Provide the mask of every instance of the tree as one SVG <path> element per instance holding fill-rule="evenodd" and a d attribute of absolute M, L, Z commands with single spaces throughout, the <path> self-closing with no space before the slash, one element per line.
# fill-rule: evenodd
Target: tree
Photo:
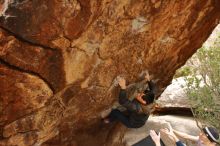
<path fill-rule="evenodd" d="M 220 77 L 220 36 L 216 40 L 213 46 L 204 46 L 198 50 L 198 51 L 194 57 L 193 55 L 194 61 L 196 58 L 198 63 L 197 66 L 191 67 L 191 75 L 186 77 L 186 81 L 187 85 L 186 92 L 189 97 L 192 104 L 192 108 L 195 115 L 197 119 L 203 123 L 214 126 L 220 131 Z"/>

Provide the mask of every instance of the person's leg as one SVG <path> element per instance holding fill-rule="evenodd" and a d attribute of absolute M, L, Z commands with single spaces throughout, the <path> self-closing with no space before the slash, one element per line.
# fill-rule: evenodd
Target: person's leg
<path fill-rule="evenodd" d="M 119 121 L 127 127 L 130 128 L 132 128 L 131 124 L 130 124 L 128 116 L 127 116 L 123 113 L 117 109 L 113 109 L 115 110 L 112 110 L 109 116 L 110 123 L 111 122 L 117 120 Z"/>

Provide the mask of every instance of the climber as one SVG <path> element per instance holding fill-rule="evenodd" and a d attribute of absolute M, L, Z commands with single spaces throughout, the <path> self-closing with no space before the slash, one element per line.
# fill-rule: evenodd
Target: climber
<path fill-rule="evenodd" d="M 185 139 L 190 140 L 197 143 L 197 146 L 215 146 L 215 145 L 220 143 L 218 143 L 219 135 L 216 128 L 212 127 L 207 127 L 203 128 L 199 135 L 200 136 L 194 136 L 181 132 L 174 130 L 171 127 L 170 130 L 166 129 L 162 129 L 161 132 L 163 132 L 171 136 L 176 143 L 176 146 L 184 146 L 184 144 L 179 140 L 177 136 L 181 137 Z M 157 135 L 154 130 L 151 130 L 150 133 L 150 135 L 155 143 L 156 146 L 161 146 L 160 143 L 160 134 Z"/>
<path fill-rule="evenodd" d="M 142 93 L 138 93 L 138 95 L 131 101 L 127 98 L 126 87 L 126 83 L 125 79 L 121 78 L 118 81 L 120 88 L 119 98 L 119 102 L 122 106 L 126 108 L 126 110 L 125 112 L 121 112 L 121 111 L 117 109 L 113 109 L 109 115 L 104 119 L 104 122 L 107 123 L 117 120 L 119 121 L 127 127 L 130 128 L 138 128 L 144 125 L 149 116 L 150 115 L 145 112 L 144 113 L 142 106 L 145 105 L 145 106 L 150 104 L 154 102 L 156 88 L 155 84 L 151 80 L 149 75 L 148 72 L 145 76 L 145 80 L 148 84 L 149 88 L 149 90 L 147 89 Z"/>

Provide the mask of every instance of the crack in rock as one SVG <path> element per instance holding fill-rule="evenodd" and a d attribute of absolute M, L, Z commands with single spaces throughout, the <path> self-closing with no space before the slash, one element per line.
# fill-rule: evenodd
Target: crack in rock
<path fill-rule="evenodd" d="M 16 70 L 23 73 L 32 74 L 30 75 L 36 76 L 45 82 L 52 91 L 54 95 L 55 91 L 55 90 L 49 81 L 48 81 L 43 77 L 39 74 L 35 72 L 23 69 L 13 65 L 5 61 L 1 58 L 0 59 L 0 63 L 1 63 L 10 68 L 14 70 Z"/>

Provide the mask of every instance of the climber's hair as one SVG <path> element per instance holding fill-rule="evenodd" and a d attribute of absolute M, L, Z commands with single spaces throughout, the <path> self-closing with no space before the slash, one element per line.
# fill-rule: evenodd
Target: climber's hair
<path fill-rule="evenodd" d="M 142 96 L 142 99 L 146 101 L 147 104 L 150 104 L 154 102 L 155 95 L 151 92 L 146 92 L 144 96 Z"/>

